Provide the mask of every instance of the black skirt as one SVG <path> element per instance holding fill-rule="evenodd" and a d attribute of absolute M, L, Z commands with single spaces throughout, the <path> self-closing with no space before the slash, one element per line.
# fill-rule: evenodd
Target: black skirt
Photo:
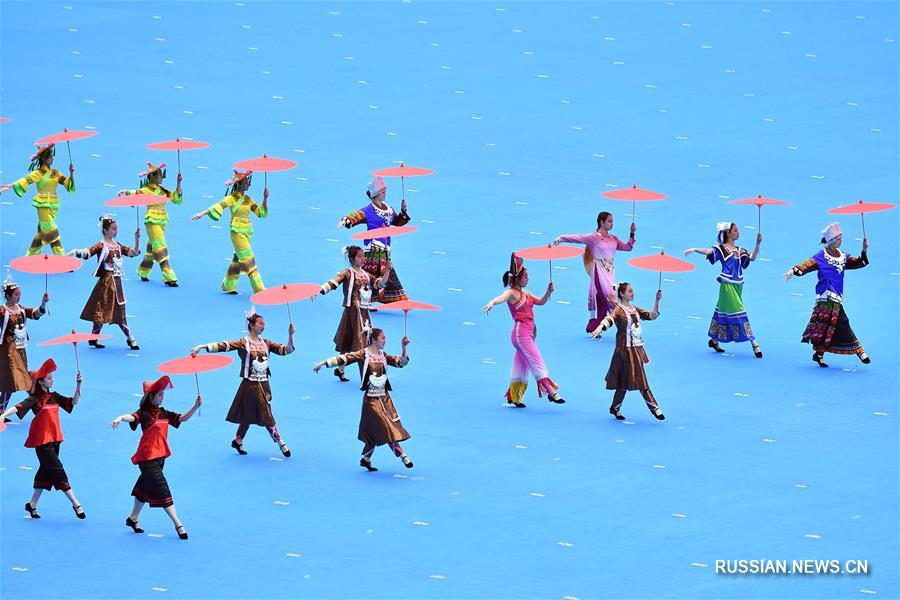
<path fill-rule="evenodd" d="M 142 461 L 138 463 L 141 474 L 136 482 L 131 495 L 142 502 L 149 503 L 151 507 L 160 507 L 164 508 L 173 505 L 173 501 L 169 487 L 163 471 L 165 459 L 161 457 L 150 461 Z"/>

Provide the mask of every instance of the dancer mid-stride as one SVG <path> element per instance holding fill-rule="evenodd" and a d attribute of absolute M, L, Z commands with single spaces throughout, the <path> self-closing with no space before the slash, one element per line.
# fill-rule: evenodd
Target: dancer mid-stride
<path fill-rule="evenodd" d="M 98 279 L 90 296 L 83 309 L 80 318 L 93 323 L 92 332 L 96 334 L 100 332 L 104 324 L 117 324 L 126 336 L 126 342 L 130 349 L 136 350 L 140 349 L 127 323 L 126 302 L 122 278 L 124 274 L 123 265 L 123 257 L 133 257 L 139 255 L 140 229 L 135 230 L 135 247 L 126 247 L 115 240 L 118 231 L 116 222 L 112 217 L 104 215 L 99 222 L 104 238 L 91 247 L 68 252 L 85 261 L 92 256 L 97 256 L 97 267 L 93 273 Z M 104 345 L 95 340 L 90 340 L 89 345 L 94 348 L 104 348 Z"/>
<path fill-rule="evenodd" d="M 810 320 L 802 336 L 802 342 L 811 344 L 814 349 L 812 360 L 824 368 L 829 366 L 823 361 L 825 352 L 847 355 L 854 354 L 865 364 L 872 362 L 851 327 L 843 306 L 844 290 L 844 270 L 863 268 L 869 264 L 867 253 L 869 241 L 864 237 L 860 257 L 853 257 L 841 251 L 842 235 L 839 224 L 835 222 L 829 224 L 822 232 L 821 244 L 825 244 L 825 248 L 810 258 L 798 264 L 785 274 L 785 282 L 795 275 L 800 276 L 816 271 L 819 278 L 816 287 L 817 299 Z"/>
<path fill-rule="evenodd" d="M 717 279 L 720 285 L 719 296 L 710 325 L 708 346 L 717 352 L 724 352 L 721 343 L 750 341 L 756 358 L 762 358 L 763 354 L 751 327 L 742 299 L 742 293 L 744 281 L 743 271 L 757 258 L 762 240 L 762 234 L 758 232 L 755 247 L 752 253 L 735 245 L 740 236 L 739 226 L 731 222 L 719 222 L 717 226 L 717 245 L 710 248 L 689 248 L 684 251 L 685 258 L 692 253 L 704 254 L 711 264 L 721 263 L 721 271 Z"/>
<path fill-rule="evenodd" d="M 194 413 L 202 404 L 202 399 L 198 395 L 192 408 L 183 414 L 172 412 L 162 407 L 165 390 L 173 388 L 169 376 L 164 376 L 154 382 L 143 382 L 143 395 L 138 410 L 133 413 L 119 416 L 112 421 L 112 426 L 115 430 L 123 422 L 128 422 L 133 432 L 141 426 L 142 434 L 136 453 L 131 457 L 131 462 L 139 467 L 140 475 L 132 491 L 134 498 L 133 511 L 124 523 L 136 533 L 143 533 L 143 529 L 139 527 L 139 516 L 144 504 L 149 503 L 151 507 L 162 507 L 174 524 L 179 538 L 184 540 L 188 539 L 188 535 L 177 514 L 168 484 L 163 471 L 165 459 L 172 455 L 167 439 L 169 426 L 179 428 L 181 424 L 189 420 Z"/>
<path fill-rule="evenodd" d="M 666 419 L 649 388 L 644 365 L 650 362 L 645 350 L 641 320 L 655 320 L 659 315 L 659 305 L 662 295 L 661 289 L 657 291 L 654 309 L 650 311 L 633 306 L 634 294 L 632 286 L 628 283 L 619 283 L 616 288 L 618 304 L 612 312 L 604 318 L 592 334 L 596 336 L 615 325 L 617 329 L 616 338 L 616 345 L 606 377 L 606 386 L 608 390 L 616 390 L 609 411 L 618 421 L 626 418 L 619 412 L 627 391 L 640 391 L 649 410 L 659 420 Z"/>
<path fill-rule="evenodd" d="M 271 408 L 272 394 L 269 380 L 271 373 L 269 367 L 269 355 L 272 353 L 283 356 L 290 354 L 294 351 L 293 336 L 295 329 L 293 324 L 289 324 L 287 345 L 283 345 L 261 337 L 265 327 L 265 319 L 252 308 L 246 315 L 248 335 L 241 339 L 211 343 L 194 347 L 191 352 L 192 357 L 204 349 L 209 353 L 237 351 L 240 361 L 242 379 L 225 420 L 239 425 L 234 439 L 230 445 L 241 455 L 246 455 L 243 442 L 250 426 L 255 425 L 265 427 L 273 441 L 277 443 L 284 457 L 291 457 L 291 452 L 278 431 Z"/>
<path fill-rule="evenodd" d="M 403 426 L 395 407 L 390 393 L 392 389 L 387 373 L 387 366 L 403 368 L 410 362 L 407 354 L 408 338 L 404 337 L 401 342 L 402 352 L 400 357 L 385 353 L 386 338 L 382 330 L 375 328 L 368 332 L 365 349 L 343 354 L 316 363 L 312 371 L 317 372 L 324 366 L 331 368 L 357 363 L 363 364 L 363 375 L 361 388 L 364 392 L 361 416 L 358 431 L 358 438 L 364 445 L 360 465 L 371 472 L 379 470 L 372 465 L 372 456 L 376 447 L 387 444 L 398 458 L 400 458 L 406 468 L 413 468 L 413 463 L 399 443 L 409 439 L 410 435 Z"/>
<path fill-rule="evenodd" d="M 26 349 L 29 338 L 26 327 L 27 319 L 38 320 L 46 313 L 46 305 L 50 298 L 49 294 L 45 292 L 40 306 L 35 308 L 31 307 L 22 307 L 19 303 L 21 299 L 21 288 L 8 276 L 2 286 L 4 303 L 0 305 L 0 411 L 5 411 L 13 393 L 28 390 L 32 384 L 27 367 L 27 358 Z M 8 418 L 4 421 L 9 422 Z"/>
<path fill-rule="evenodd" d="M 71 413 L 80 398 L 82 377 L 79 372 L 76 377 L 76 387 L 73 397 L 67 397 L 51 390 L 53 383 L 53 373 L 57 368 L 53 359 L 47 359 L 38 370 L 30 373 L 33 384 L 28 398 L 2 413 L 4 419 L 14 413 L 22 420 L 30 410 L 34 414 L 24 446 L 28 448 L 34 448 L 40 465 L 34 477 L 33 494 L 30 502 L 25 504 L 25 509 L 33 520 L 41 517 L 36 511 L 43 490 L 49 491 L 54 487 L 65 494 L 71 503 L 76 516 L 80 519 L 86 519 L 85 513 L 73 492 L 64 468 L 59 458 L 60 445 L 64 440 L 59 420 L 59 408 Z"/>
<path fill-rule="evenodd" d="M 54 254 L 61 255 L 65 253 L 56 222 L 60 205 L 56 189 L 60 185 L 70 193 L 75 192 L 74 171 L 74 164 L 69 164 L 69 177 L 64 176 L 57 170 L 52 168 L 55 154 L 55 144 L 37 145 L 36 153 L 31 156 L 30 173 L 15 182 L 9 187 L 0 188 L 0 194 L 11 188 L 19 197 L 24 196 L 30 184 L 34 184 L 37 192 L 32 204 L 37 210 L 38 224 L 36 233 L 27 251 L 27 255 L 40 254 L 44 245 L 49 245 Z"/>
<path fill-rule="evenodd" d="M 527 388 L 529 372 L 533 375 L 537 383 L 539 396 L 546 392 L 550 402 L 561 404 L 566 401 L 559 395 L 559 387 L 552 379 L 536 344 L 537 329 L 534 320 L 533 305 L 543 305 L 548 301 L 554 290 L 553 282 L 549 283 L 545 294 L 539 299 L 524 289 L 528 283 L 528 272 L 520 258 L 512 253 L 509 270 L 502 277 L 503 285 L 509 287 L 502 294 L 488 302 L 483 309 L 486 314 L 497 304 L 506 303 L 515 322 L 511 335 L 511 341 L 515 350 L 510 376 L 510 383 L 506 395 L 507 402 L 518 408 L 526 408 L 522 399 Z"/>

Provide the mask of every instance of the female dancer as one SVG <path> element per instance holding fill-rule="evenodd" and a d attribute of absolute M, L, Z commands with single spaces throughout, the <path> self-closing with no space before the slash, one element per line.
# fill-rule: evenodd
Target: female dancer
<path fill-rule="evenodd" d="M 719 343 L 750 341 L 756 358 L 762 358 L 762 351 L 753 333 L 742 299 L 742 291 L 744 282 L 743 271 L 757 258 L 762 240 L 762 235 L 758 232 L 754 251 L 750 253 L 735 245 L 741 234 L 736 223 L 720 222 L 717 226 L 717 245 L 710 248 L 689 248 L 683 251 L 685 258 L 692 253 L 704 254 L 711 264 L 721 263 L 721 272 L 717 279 L 720 284 L 719 295 L 708 333 L 709 338 L 708 346 L 718 352 L 724 352 Z"/>
<path fill-rule="evenodd" d="M 35 184 L 37 192 L 32 204 L 37 209 L 38 223 L 37 231 L 27 251 L 27 255 L 39 254 L 45 244 L 50 246 L 54 254 L 61 255 L 65 253 L 56 222 L 60 204 L 56 190 L 58 185 L 62 185 L 70 193 L 75 192 L 74 165 L 70 163 L 68 178 L 52 167 L 55 154 L 55 144 L 50 144 L 45 146 L 36 145 L 38 150 L 31 156 L 30 173 L 15 182 L 8 188 L 0 188 L 0 194 L 10 188 L 20 197 L 24 196 L 30 184 Z"/>
<path fill-rule="evenodd" d="M 494 305 L 506 302 L 515 323 L 511 336 L 511 340 L 515 351 L 510 377 L 510 383 L 506 396 L 507 402 L 518 408 L 525 408 L 525 404 L 521 401 L 527 388 L 529 370 L 537 381 L 539 397 L 546 391 L 549 401 L 560 404 L 566 401 L 560 397 L 557 384 L 551 380 L 548 370 L 536 345 L 536 327 L 534 322 L 533 305 L 543 305 L 548 301 L 554 290 L 553 282 L 549 283 L 545 293 L 540 299 L 523 289 L 528 285 L 528 272 L 520 258 L 513 254 L 511 258 L 510 269 L 502 275 L 503 284 L 509 288 L 484 306 L 483 311 L 487 314 Z"/>
<path fill-rule="evenodd" d="M 364 252 L 359 246 L 351 245 L 345 249 L 345 254 L 350 263 L 350 267 L 341 271 L 332 279 L 321 286 L 320 294 L 324 295 L 342 285 L 343 289 L 343 314 L 334 338 L 335 350 L 340 354 L 358 351 L 365 347 L 366 333 L 372 329 L 369 311 L 371 298 L 375 290 L 383 289 L 392 271 L 392 265 L 389 261 L 384 275 L 376 279 L 363 269 L 365 259 Z M 344 366 L 340 365 L 334 371 L 334 375 L 344 382 L 350 381 L 344 374 Z M 362 375 L 362 363 L 359 367 Z M 313 295 L 310 300 L 316 300 Z"/>
<path fill-rule="evenodd" d="M 381 176 L 377 176 L 370 182 L 366 193 L 371 203 L 363 208 L 355 211 L 344 217 L 339 221 L 337 226 L 349 228 L 364 222 L 368 230 L 390 226 L 403 226 L 410 222 L 405 199 L 402 200 L 400 213 L 396 213 L 393 208 L 385 203 L 386 193 L 386 186 Z M 379 290 L 376 300 L 381 303 L 387 303 L 409 299 L 394 269 L 388 273 L 388 264 L 390 263 L 391 237 L 365 240 L 365 259 L 364 269 L 377 279 L 388 276 L 386 286 Z"/>
<path fill-rule="evenodd" d="M 592 334 L 596 336 L 615 325 L 617 329 L 616 338 L 616 345 L 606 377 L 606 386 L 608 390 L 616 390 L 609 411 L 617 420 L 625 420 L 619 411 L 628 390 L 639 390 L 652 414 L 659 420 L 665 419 L 650 389 L 643 365 L 650 362 L 644 349 L 641 320 L 655 320 L 659 315 L 659 304 L 663 293 L 658 289 L 653 310 L 649 311 L 633 306 L 634 292 L 632 286 L 627 283 L 619 283 L 616 290 L 619 303 L 611 313 L 606 316 Z"/>
<path fill-rule="evenodd" d="M 93 323 L 92 333 L 100 333 L 103 324 L 117 324 L 125 335 L 128 347 L 133 350 L 140 349 L 127 323 L 126 310 L 126 300 L 122 280 L 123 272 L 123 257 L 137 257 L 140 240 L 140 229 L 136 229 L 134 247 L 127 247 L 114 240 L 117 235 L 117 223 L 112 217 L 105 215 L 99 219 L 104 238 L 89 248 L 68 252 L 83 260 L 95 255 L 99 258 L 94 273 L 98 280 L 79 318 Z M 105 348 L 103 344 L 93 340 L 88 342 L 93 348 Z"/>
<path fill-rule="evenodd" d="M 587 333 L 592 333 L 603 319 L 616 305 L 614 292 L 615 272 L 614 258 L 616 251 L 632 251 L 635 240 L 636 225 L 632 223 L 628 243 L 623 242 L 618 238 L 610 233 L 614 223 L 611 213 L 604 211 L 597 215 L 597 230 L 593 233 L 582 235 L 563 235 L 556 238 L 553 244 L 566 243 L 574 243 L 586 245 L 583 257 L 585 268 L 590 278 L 588 293 L 588 308 L 590 317 L 585 329 Z"/>
<path fill-rule="evenodd" d="M 266 218 L 268 214 L 267 201 L 269 194 L 267 187 L 264 191 L 262 205 L 257 205 L 250 196 L 245 194 L 251 183 L 252 171 L 244 172 L 234 170 L 234 177 L 224 183 L 230 187 L 225 198 L 201 212 L 193 216 L 191 220 L 197 220 L 207 215 L 216 222 L 221 218 L 226 208 L 230 208 L 231 213 L 230 226 L 230 234 L 234 252 L 233 257 L 221 284 L 222 290 L 230 294 L 237 294 L 236 287 L 241 273 L 246 274 L 250 281 L 253 291 L 257 292 L 265 289 L 258 269 L 250 242 L 253 234 L 253 227 L 248 215 L 252 213 L 259 218 Z"/>
<path fill-rule="evenodd" d="M 128 423 L 133 432 L 140 424 L 142 435 L 136 452 L 131 458 L 132 463 L 139 467 L 140 473 L 131 494 L 135 498 L 131 515 L 126 518 L 125 524 L 136 533 L 143 533 L 143 529 L 138 526 L 139 515 L 146 502 L 152 507 L 162 507 L 175 526 L 179 539 L 188 540 L 188 534 L 178 517 L 167 481 L 163 472 L 165 461 L 172 453 L 167 441 L 168 430 L 169 426 L 177 428 L 189 419 L 202 404 L 202 398 L 198 396 L 192 408 L 182 415 L 162 408 L 165 390 L 173 388 L 169 376 L 164 376 L 156 381 L 143 383 L 143 395 L 138 410 L 133 413 L 119 416 L 112 421 L 112 426 L 115 430 L 123 421 Z"/>
<path fill-rule="evenodd" d="M 146 210 L 144 222 L 148 237 L 145 254 L 136 272 L 143 282 L 147 282 L 154 263 L 158 263 L 166 286 L 173 287 L 178 287 L 176 274 L 170 265 L 165 232 L 169 219 L 165 201 L 158 204 L 149 205 Z M 166 176 L 165 163 L 157 165 L 147 162 L 147 168 L 139 174 L 140 179 L 140 189 L 135 191 L 123 190 L 120 195 L 129 195 L 135 193 L 154 195 L 168 198 L 176 205 L 182 204 L 182 175 L 179 171 L 177 178 L 177 185 L 174 192 L 160 186 Z"/>
<path fill-rule="evenodd" d="M 840 354 L 855 354 L 865 364 L 872 362 L 852 329 L 843 307 L 843 287 L 845 270 L 862 268 L 869 264 L 867 253 L 868 241 L 864 237 L 860 257 L 853 257 L 841 251 L 842 235 L 839 224 L 835 222 L 829 224 L 822 232 L 821 242 L 826 247 L 810 258 L 798 264 L 785 274 L 785 282 L 795 275 L 801 276 L 813 271 L 817 271 L 818 281 L 816 286 L 817 300 L 807 327 L 803 334 L 802 342 L 812 344 L 814 351 L 812 359 L 822 368 L 829 367 L 823 360 L 825 352 Z"/>
<path fill-rule="evenodd" d="M 59 408 L 71 413 L 80 398 L 82 377 L 79 371 L 76 377 L 76 387 L 73 397 L 66 397 L 50 391 L 53 384 L 53 373 L 57 368 L 53 359 L 47 359 L 38 370 L 30 373 L 33 384 L 28 398 L 2 413 L 4 419 L 15 412 L 21 421 L 30 410 L 35 415 L 31 423 L 28 436 L 24 444 L 26 448 L 34 448 L 40 465 L 34 477 L 33 494 L 30 502 L 25 504 L 25 509 L 33 520 L 41 517 L 36 511 L 42 492 L 54 488 L 64 493 L 71 503 L 76 516 L 80 519 L 86 519 L 85 513 L 73 492 L 66 473 L 59 457 L 60 447 L 63 437 L 59 421 Z"/>
<path fill-rule="evenodd" d="M 371 459 L 376 447 L 387 443 L 397 457 L 401 459 L 406 468 L 413 468 L 413 463 L 400 446 L 400 442 L 407 440 L 410 436 L 401 423 L 390 393 L 392 388 L 387 375 L 387 367 L 404 368 L 408 363 L 407 347 L 410 341 L 405 337 L 401 340 L 402 353 L 400 357 L 383 352 L 387 340 L 382 330 L 375 328 L 369 331 L 365 349 L 339 355 L 314 364 L 313 371 L 317 372 L 324 366 L 331 368 L 356 363 L 362 364 L 363 368 L 362 384 L 360 389 L 364 391 L 362 409 L 358 432 L 358 439 L 365 444 L 359 465 L 371 472 L 379 470 L 372 465 Z"/>
<path fill-rule="evenodd" d="M 265 427 L 285 457 L 291 457 L 291 452 L 278 431 L 271 408 L 272 395 L 269 380 L 270 375 L 269 360 L 269 353 L 285 356 L 294 351 L 293 336 L 295 329 L 293 324 L 289 325 L 287 345 L 283 345 L 261 337 L 265 327 L 265 319 L 252 308 L 246 316 L 249 335 L 238 340 L 216 342 L 197 346 L 192 349 L 191 355 L 196 355 L 202 348 L 211 353 L 216 352 L 237 351 L 241 364 L 241 375 L 242 379 L 225 420 L 239 425 L 231 446 L 241 455 L 247 454 L 243 446 L 243 440 L 251 424 Z"/>
<path fill-rule="evenodd" d="M 21 288 L 8 276 L 2 287 L 5 302 L 0 307 L 0 405 L 0 411 L 5 411 L 11 396 L 15 392 L 29 389 L 32 384 L 27 368 L 27 360 L 26 349 L 28 341 L 26 326 L 27 319 L 37 320 L 46 313 L 46 305 L 50 298 L 49 294 L 44 293 L 41 305 L 37 308 L 25 308 L 20 305 Z M 7 417 L 4 422 L 10 422 Z"/>

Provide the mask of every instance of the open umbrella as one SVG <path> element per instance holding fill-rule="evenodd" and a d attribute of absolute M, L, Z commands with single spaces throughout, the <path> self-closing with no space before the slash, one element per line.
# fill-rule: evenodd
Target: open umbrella
<path fill-rule="evenodd" d="M 120 196 L 103 203 L 107 206 L 130 207 L 134 207 L 136 211 L 137 227 L 140 228 L 140 222 L 139 207 L 158 204 L 162 204 L 170 200 L 166 195 L 161 195 L 136 193 Z"/>
<path fill-rule="evenodd" d="M 54 144 L 62 142 L 66 142 L 69 160 L 72 164 L 72 159 L 70 145 L 70 141 L 81 139 L 98 135 L 98 131 L 79 130 L 71 131 L 65 129 L 61 132 L 50 135 L 35 141 L 38 145 Z"/>
<path fill-rule="evenodd" d="M 156 369 L 168 375 L 179 375 L 194 374 L 197 391 L 197 395 L 200 396 L 199 378 L 198 373 L 220 369 L 232 363 L 233 359 L 229 356 L 221 354 L 207 354 L 203 355 L 187 356 L 165 362 L 158 365 Z"/>
<path fill-rule="evenodd" d="M 245 171 L 259 171 L 264 172 L 264 186 L 267 190 L 267 173 L 287 170 L 297 167 L 297 162 L 286 159 L 282 159 L 270 157 L 265 154 L 261 157 L 236 162 L 234 166 Z"/>
<path fill-rule="evenodd" d="M 169 151 L 175 150 L 177 152 L 178 172 L 181 173 L 180 152 L 183 150 L 190 150 L 206 148 L 211 145 L 205 142 L 182 140 L 176 137 L 176 140 L 148 144 L 147 148 L 156 150 Z"/>
<path fill-rule="evenodd" d="M 663 250 L 658 254 L 650 255 L 628 259 L 628 264 L 641 269 L 655 271 L 659 271 L 659 289 L 661 289 L 662 277 L 662 272 L 686 272 L 694 270 L 695 266 L 691 263 L 665 254 Z"/>
<path fill-rule="evenodd" d="M 408 312 L 411 310 L 439 310 L 441 307 L 420 302 L 409 300 L 402 300 L 381 305 L 379 310 L 402 310 L 404 313 L 404 338 L 407 334 L 407 322 Z"/>
<path fill-rule="evenodd" d="M 48 292 L 48 278 L 49 274 L 58 274 L 71 272 L 78 269 L 83 265 L 82 261 L 72 256 L 52 255 L 43 254 L 19 257 L 10 261 L 10 267 L 18 271 L 34 274 L 45 274 L 45 292 Z"/>
<path fill-rule="evenodd" d="M 634 223 L 636 211 L 636 202 L 641 201 L 659 201 L 668 197 L 664 194 L 640 188 L 633 184 L 632 188 L 626 188 L 604 192 L 602 196 L 610 199 L 622 201 L 630 201 L 633 203 L 632 218 L 632 223 Z"/>
<path fill-rule="evenodd" d="M 828 210 L 828 214 L 860 214 L 862 221 L 863 237 L 866 238 L 864 214 L 868 213 L 884 211 L 895 207 L 895 204 L 887 203 L 864 202 L 861 198 L 858 203 L 843 206 Z"/>
<path fill-rule="evenodd" d="M 386 226 L 356 233 L 350 236 L 353 240 L 368 240 L 401 235 L 413 232 L 419 229 L 418 226 Z"/>
<path fill-rule="evenodd" d="M 536 246 L 515 251 L 515 254 L 524 260 L 548 260 L 550 268 L 550 282 L 552 282 L 552 260 L 571 258 L 582 255 L 583 251 L 579 248 L 570 246 Z"/>
<path fill-rule="evenodd" d="M 105 334 L 83 333 L 78 333 L 73 329 L 71 333 L 66 335 L 41 342 L 37 345 L 41 346 L 54 345 L 68 343 L 72 343 L 74 348 L 76 364 L 76 370 L 80 373 L 80 369 L 77 350 L 77 342 L 94 341 L 101 339 L 109 338 L 110 336 Z"/>
<path fill-rule="evenodd" d="M 761 232 L 761 210 L 764 205 L 786 205 L 790 204 L 789 202 L 763 197 L 759 195 L 755 198 L 747 198 L 730 201 L 731 204 L 750 204 L 758 206 L 758 231 Z"/>
<path fill-rule="evenodd" d="M 272 287 L 255 293 L 251 296 L 251 301 L 256 304 L 266 305 L 285 304 L 287 307 L 289 320 L 292 324 L 292 319 L 290 309 L 290 303 L 307 299 L 319 293 L 322 287 L 317 284 L 300 283 L 298 284 L 284 284 L 281 286 Z"/>
<path fill-rule="evenodd" d="M 401 188 L 402 192 L 401 199 L 405 200 L 405 177 L 409 177 L 429 175 L 435 172 L 433 169 L 406 166 L 401 162 L 400 167 L 394 167 L 377 170 L 372 172 L 373 175 L 384 177 L 395 177 L 399 176 L 401 179 Z"/>

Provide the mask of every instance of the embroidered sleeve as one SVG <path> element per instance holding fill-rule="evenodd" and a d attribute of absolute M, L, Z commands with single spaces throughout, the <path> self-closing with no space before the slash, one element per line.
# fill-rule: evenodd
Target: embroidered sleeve
<path fill-rule="evenodd" d="M 344 217 L 344 224 L 346 228 L 350 228 L 366 221 L 366 217 L 362 210 L 357 210 L 352 212 Z"/>
<path fill-rule="evenodd" d="M 653 320 L 657 318 L 659 313 L 653 312 L 654 311 L 649 311 L 645 309 L 637 308 L 638 314 L 641 320 Z"/>
<path fill-rule="evenodd" d="M 220 201 L 212 205 L 207 209 L 209 217 L 215 221 L 218 221 L 222 216 L 226 208 L 229 208 L 233 206 L 235 202 L 233 195 L 228 195 Z"/>
<path fill-rule="evenodd" d="M 812 257 L 792 267 L 794 275 L 798 276 L 802 276 L 808 273 L 818 270 L 818 265 Z"/>
<path fill-rule="evenodd" d="M 265 342 L 270 353 L 282 356 L 289 355 L 292 351 L 287 345 L 271 341 L 266 338 Z"/>
<path fill-rule="evenodd" d="M 225 352 L 238 350 L 244 348 L 245 344 L 243 339 L 236 339 L 238 340 L 223 341 L 206 344 L 207 351 L 211 353 L 220 352 Z"/>
<path fill-rule="evenodd" d="M 350 270 L 348 269 L 344 269 L 335 276 L 335 277 L 321 285 L 320 294 L 324 295 L 336 289 L 344 281 L 349 278 Z"/>
<path fill-rule="evenodd" d="M 328 359 L 325 361 L 327 368 L 334 368 L 340 366 L 344 366 L 356 363 L 364 362 L 365 358 L 365 349 L 357 351 L 343 354 Z"/>
<path fill-rule="evenodd" d="M 862 252 L 859 257 L 853 257 L 849 255 L 847 257 L 847 261 L 845 267 L 845 269 L 849 270 L 862 268 L 868 265 L 869 263 L 867 255 L 867 252 Z"/>
<path fill-rule="evenodd" d="M 634 246 L 634 237 L 629 237 L 628 243 L 624 242 L 618 238 L 616 238 L 617 246 L 617 251 L 632 251 Z"/>
<path fill-rule="evenodd" d="M 605 331 L 611 328 L 615 322 L 615 318 L 617 314 L 621 313 L 620 309 L 617 306 L 613 311 L 606 315 L 601 321 L 599 327 L 601 331 Z"/>
<path fill-rule="evenodd" d="M 391 224 L 395 226 L 401 226 L 405 225 L 410 222 L 411 219 L 407 211 L 404 210 L 399 213 L 394 213 Z"/>
<path fill-rule="evenodd" d="M 269 213 L 267 206 L 257 205 L 255 202 L 251 201 L 250 209 L 257 217 L 262 219 L 267 217 Z"/>
<path fill-rule="evenodd" d="M 35 170 L 11 184 L 13 191 L 20 197 L 24 196 L 30 184 L 35 183 L 40 180 L 40 175 L 38 170 Z"/>
<path fill-rule="evenodd" d="M 38 320 L 44 315 L 46 311 L 40 308 L 29 307 L 24 309 L 24 314 L 27 319 Z"/>
<path fill-rule="evenodd" d="M 401 368 L 405 367 L 409 362 L 408 356 L 405 358 L 401 356 L 397 356 L 385 353 L 385 360 L 388 365 L 392 367 Z"/>
<path fill-rule="evenodd" d="M 73 397 L 67 397 L 57 393 L 53 391 L 54 398 L 57 404 L 64 410 L 68 413 L 72 413 L 74 406 L 74 401 Z"/>
<path fill-rule="evenodd" d="M 133 257 L 137 256 L 140 252 L 135 248 L 129 247 L 119 243 L 120 250 L 123 255 L 129 257 Z"/>
<path fill-rule="evenodd" d="M 580 234 L 568 234 L 559 236 L 559 241 L 569 243 L 590 244 L 590 236 L 594 234 L 578 235 Z"/>
<path fill-rule="evenodd" d="M 751 263 L 750 257 L 750 253 L 744 248 L 739 248 L 739 256 L 740 262 L 742 269 L 748 268 Z"/>
<path fill-rule="evenodd" d="M 171 200 L 173 204 L 178 205 L 182 204 L 183 199 L 183 195 L 175 190 L 171 191 L 167 191 L 167 195 Z"/>
<path fill-rule="evenodd" d="M 707 260 L 714 266 L 717 262 L 724 262 L 724 256 L 722 251 L 719 246 L 712 246 L 711 249 L 711 253 L 706 256 Z"/>
<path fill-rule="evenodd" d="M 58 171 L 55 172 L 58 176 L 58 181 L 60 185 L 63 185 L 67 192 L 71 193 L 75 192 L 75 183 L 73 178 L 70 178 L 63 175 Z"/>

